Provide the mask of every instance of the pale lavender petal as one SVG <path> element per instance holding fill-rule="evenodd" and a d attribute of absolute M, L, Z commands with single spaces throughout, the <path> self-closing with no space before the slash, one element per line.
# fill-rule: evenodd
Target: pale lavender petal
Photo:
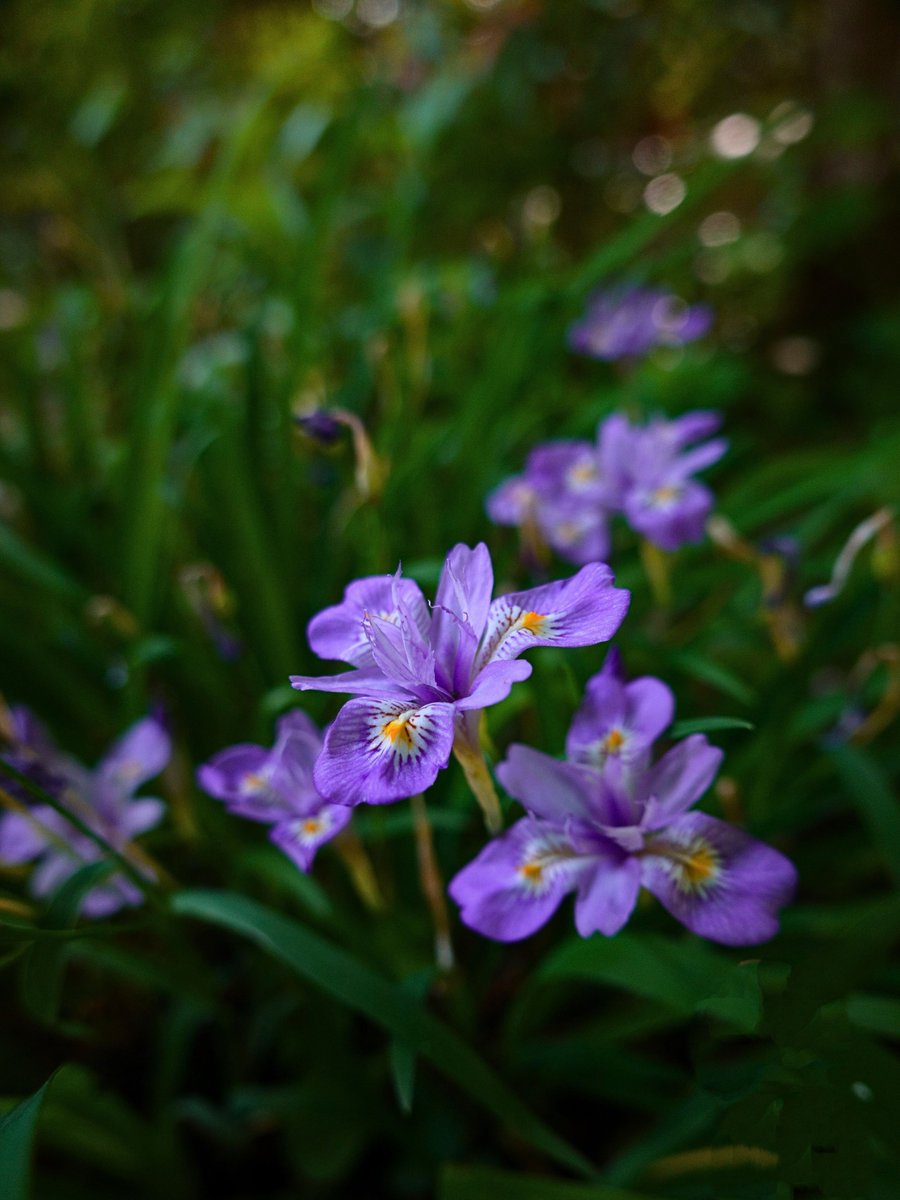
<path fill-rule="evenodd" d="M 372 666 L 330 676 L 312 677 L 293 675 L 289 677 L 291 686 L 300 691 L 312 690 L 316 691 L 373 696 L 392 696 L 403 690 L 393 681 L 385 676 L 379 668 Z"/>
<path fill-rule="evenodd" d="M 710 436 L 718 430 L 722 421 L 721 414 L 713 410 L 695 410 L 679 417 L 667 423 L 672 441 L 680 447 Z"/>
<path fill-rule="evenodd" d="M 418 686 L 435 687 L 435 656 L 430 646 L 419 631 L 401 618 L 398 623 L 368 615 L 364 620 L 363 624 L 375 664 L 385 677 L 407 690 L 414 691 Z"/>
<path fill-rule="evenodd" d="M 549 920 L 565 895 L 577 886 L 584 871 L 590 868 L 592 860 L 579 856 L 577 850 L 559 827 L 546 822 L 525 819 L 516 823 L 503 836 L 488 843 L 478 856 L 455 876 L 447 889 L 460 908 L 462 921 L 474 930 L 498 941 L 509 942 L 529 936 Z"/>
<path fill-rule="evenodd" d="M 159 774 L 168 762 L 171 754 L 171 739 L 160 721 L 152 717 L 147 717 L 134 724 L 114 745 L 98 766 L 96 774 L 101 788 L 123 795 L 130 795 L 143 783 Z"/>
<path fill-rule="evenodd" d="M 492 661 L 514 658 L 527 649 L 539 645 L 586 646 L 609 640 L 623 621 L 630 599 L 630 592 L 613 587 L 613 574 L 606 564 L 594 563 L 584 567 L 570 579 L 541 586 L 528 591 L 501 596 L 491 604 L 487 628 L 477 661 L 481 667 Z"/>
<path fill-rule="evenodd" d="M 82 915 L 91 919 L 101 919 L 111 915 L 125 907 L 134 907 L 143 903 L 143 893 L 129 880 L 121 874 L 116 874 L 106 883 L 90 891 L 83 900 L 81 908 Z"/>
<path fill-rule="evenodd" d="M 321 845 L 335 837 L 348 823 L 352 815 L 352 808 L 344 805 L 322 805 L 319 810 L 304 817 L 297 817 L 279 823 L 271 829 L 270 838 L 303 872 L 309 872 L 317 851 Z"/>
<path fill-rule="evenodd" d="M 318 792 L 330 802 L 349 805 L 364 803 L 385 803 L 415 795 L 431 785 L 439 772 L 448 763 L 454 737 L 455 709 L 451 703 L 433 703 L 419 707 L 404 700 L 354 699 L 345 704 L 326 735 L 324 749 L 315 767 L 315 780 Z"/>
<path fill-rule="evenodd" d="M 703 734 L 694 734 L 679 742 L 652 767 L 643 781 L 643 793 L 652 799 L 652 805 L 648 806 L 646 827 L 660 826 L 672 817 L 687 810 L 707 791 L 718 771 L 724 756 L 720 749 L 711 745 Z"/>
<path fill-rule="evenodd" d="M 506 480 L 489 494 L 486 501 L 486 510 L 491 520 L 500 525 L 521 525 L 526 519 L 536 499 L 534 490 L 522 474 Z"/>
<path fill-rule="evenodd" d="M 260 746 L 252 744 L 239 744 L 227 748 L 217 753 L 206 763 L 197 768 L 197 778 L 199 785 L 210 795 L 227 803 L 240 800 L 251 790 L 255 781 L 263 776 L 268 763 L 270 751 Z"/>
<path fill-rule="evenodd" d="M 700 813 L 689 813 L 679 818 L 658 835 L 660 852 L 642 859 L 642 882 L 677 919 L 698 935 L 729 945 L 748 945 L 766 941 L 778 932 L 778 911 L 793 898 L 798 877 L 794 866 L 784 855 L 731 825 Z"/>
<path fill-rule="evenodd" d="M 727 451 L 729 447 L 729 443 L 726 439 L 721 438 L 711 440 L 693 449 L 686 451 L 678 457 L 676 465 L 678 477 L 685 478 L 719 461 Z"/>
<path fill-rule="evenodd" d="M 439 666 L 439 684 L 455 695 L 466 695 L 472 676 L 472 666 L 479 639 L 487 620 L 493 586 L 493 570 L 489 552 L 482 542 L 473 548 L 458 543 L 448 554 L 438 586 L 432 620 L 432 641 Z"/>
<path fill-rule="evenodd" d="M 624 926 L 636 906 L 641 881 L 641 867 L 636 859 L 623 854 L 617 859 L 612 856 L 598 861 L 579 881 L 575 910 L 576 929 L 582 937 L 588 937 L 595 932 L 611 937 Z"/>
<path fill-rule="evenodd" d="M 28 884 L 30 894 L 41 899 L 55 892 L 62 883 L 88 862 L 97 860 L 100 856 L 100 851 L 90 843 L 90 849 L 85 848 L 83 853 L 70 855 L 62 850 L 49 849 L 32 872 Z"/>
<path fill-rule="evenodd" d="M 659 487 L 651 490 L 636 489 L 627 496 L 625 504 L 625 515 L 634 529 L 665 550 L 676 550 L 683 544 L 702 540 L 707 519 L 715 500 L 709 489 L 693 481 L 681 484 L 661 483 Z"/>
<path fill-rule="evenodd" d="M 584 698 L 572 721 L 566 740 L 566 756 L 573 761 L 601 767 L 607 756 L 627 747 L 628 736 L 625 730 L 626 720 L 626 692 L 624 684 L 604 669 L 588 680 Z"/>
<path fill-rule="evenodd" d="M 648 676 L 635 679 L 626 685 L 626 726 L 646 748 L 660 736 L 672 722 L 675 707 L 674 696 L 670 688 L 658 678 Z"/>
<path fill-rule="evenodd" d="M 579 499 L 575 502 L 570 498 L 563 503 L 543 506 L 537 512 L 538 525 L 546 541 L 561 557 L 575 565 L 582 565 L 603 560 L 608 556 L 611 545 L 609 530 L 609 512 L 599 501 Z"/>
<path fill-rule="evenodd" d="M 162 799 L 144 797 L 130 801 L 126 807 L 122 819 L 122 827 L 121 831 L 126 840 L 136 837 L 155 827 L 164 818 L 166 806 Z"/>
<path fill-rule="evenodd" d="M 342 660 L 358 666 L 373 666 L 370 646 L 361 625 L 366 614 L 386 620 L 393 620 L 397 617 L 396 596 L 402 597 L 420 631 L 427 635 L 430 619 L 426 602 L 417 584 L 411 580 L 385 575 L 356 580 L 346 588 L 343 601 L 322 611 L 310 621 L 307 632 L 309 643 L 314 652 L 321 658 Z"/>
<path fill-rule="evenodd" d="M 587 821 L 596 816 L 595 797 L 599 785 L 594 776 L 575 764 L 561 762 L 528 746 L 514 744 L 509 748 L 506 760 L 497 766 L 496 773 L 505 790 L 532 814 L 562 826 L 569 818 Z"/>
<path fill-rule="evenodd" d="M 54 812 L 48 808 L 37 807 L 31 810 L 30 818 L 23 814 L 11 812 L 0 816 L 0 862 L 4 865 L 17 865 L 31 861 L 45 850 L 49 844 L 47 834 L 38 826 L 47 824 L 43 818 Z"/>
<path fill-rule="evenodd" d="M 460 711 L 485 708 L 497 703 L 507 696 L 515 683 L 521 682 L 532 674 L 532 665 L 522 659 L 488 663 L 476 676 L 469 695 L 456 701 L 456 708 Z"/>
<path fill-rule="evenodd" d="M 598 427 L 598 454 L 602 472 L 616 504 L 620 507 L 624 501 L 625 491 L 630 484 L 636 440 L 640 433 L 623 414 L 615 413 L 605 419 Z"/>

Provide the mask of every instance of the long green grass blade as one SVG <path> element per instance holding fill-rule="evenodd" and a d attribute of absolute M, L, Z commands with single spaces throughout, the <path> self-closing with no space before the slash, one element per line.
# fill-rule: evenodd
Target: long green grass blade
<path fill-rule="evenodd" d="M 402 989 L 298 923 L 272 911 L 250 899 L 232 893 L 200 890 L 183 892 L 172 898 L 174 912 L 222 926 L 247 938 L 290 967 L 293 971 L 337 1000 L 379 1024 L 411 1046 L 527 1143 L 567 1168 L 587 1178 L 595 1177 L 595 1170 L 584 1156 L 545 1125 L 454 1031 L 432 1015 Z"/>

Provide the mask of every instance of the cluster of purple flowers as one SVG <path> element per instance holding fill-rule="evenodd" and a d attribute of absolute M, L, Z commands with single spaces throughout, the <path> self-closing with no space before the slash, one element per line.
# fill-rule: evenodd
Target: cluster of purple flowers
<path fill-rule="evenodd" d="M 713 502 L 712 492 L 692 476 L 718 460 L 728 448 L 725 439 L 709 437 L 719 428 L 720 416 L 710 411 L 696 411 L 670 421 L 658 417 L 639 427 L 622 415 L 615 413 L 599 424 L 596 441 L 559 440 L 537 446 L 529 455 L 524 472 L 502 483 L 487 499 L 487 512 L 495 523 L 528 529 L 568 561 L 580 565 L 608 557 L 610 546 L 610 519 L 620 512 L 636 532 L 664 550 L 673 550 L 688 542 L 700 540 Z"/>
<path fill-rule="evenodd" d="M 713 317 L 711 309 L 704 305 L 688 306 L 676 296 L 660 288 L 631 285 L 596 292 L 590 299 L 584 316 L 569 328 L 569 345 L 574 351 L 600 360 L 611 361 L 641 358 L 660 346 L 679 346 L 699 339 L 711 328 Z"/>
<path fill-rule="evenodd" d="M 133 839 L 158 825 L 165 812 L 162 799 L 134 796 L 138 788 L 161 772 L 172 754 L 169 736 L 158 718 L 148 716 L 135 724 L 118 740 L 95 768 L 90 770 L 58 749 L 48 734 L 27 710 L 15 706 L 9 713 L 8 747 L 0 757 L 27 777 L 118 852 L 126 852 Z M 103 858 L 103 849 L 50 804 L 32 804 L 25 788 L 3 778 L 0 782 L 17 807 L 0 815 L 0 864 L 9 865 L 36 863 L 29 880 L 31 894 L 40 898 L 50 895 L 80 868 Z M 142 892 L 120 871 L 88 891 L 80 910 L 88 917 L 103 917 L 142 901 Z M 133 864 L 149 876 L 153 874 L 143 861 Z"/>
<path fill-rule="evenodd" d="M 744 945 L 769 940 L 778 930 L 778 910 L 790 900 L 796 885 L 796 870 L 785 856 L 730 824 L 691 809 L 709 788 L 723 757 L 700 733 L 684 739 L 654 762 L 652 746 L 672 720 L 674 704 L 670 690 L 658 679 L 647 677 L 625 682 L 614 651 L 603 670 L 589 681 L 585 698 L 569 730 L 564 763 L 523 745 L 513 745 L 497 773 L 506 790 L 524 806 L 528 815 L 491 843 L 451 881 L 450 893 L 460 906 L 463 921 L 478 932 L 504 942 L 529 936 L 552 916 L 567 893 L 575 892 L 575 924 L 580 935 L 617 933 L 633 912 L 641 886 L 653 894 L 680 922 L 699 935 L 725 944 Z"/>

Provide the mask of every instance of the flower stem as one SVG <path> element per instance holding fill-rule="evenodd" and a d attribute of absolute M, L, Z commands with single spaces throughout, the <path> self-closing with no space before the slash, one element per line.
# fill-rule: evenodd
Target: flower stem
<path fill-rule="evenodd" d="M 375 912 L 385 909 L 385 902 L 370 859 L 357 833 L 348 827 L 336 837 L 333 843 L 347 870 L 358 894 L 364 903 Z"/>
<path fill-rule="evenodd" d="M 644 539 L 641 543 L 641 556 L 643 565 L 656 601 L 660 608 L 667 609 L 671 607 L 672 599 L 670 572 L 670 560 L 666 553 L 650 541 Z"/>
<path fill-rule="evenodd" d="M 462 767 L 468 784 L 483 812 L 487 830 L 492 834 L 499 832 L 502 827 L 502 816 L 495 788 L 481 749 L 473 747 L 467 740 L 457 737 L 453 747 L 454 756 Z"/>
<path fill-rule="evenodd" d="M 432 827 L 429 821 L 424 797 L 420 793 L 411 798 L 419 876 L 423 894 L 430 910 L 434 929 L 436 964 L 441 971 L 448 972 L 454 967 L 454 955 L 451 938 L 449 918 L 444 891 L 444 887 L 435 851 Z"/>

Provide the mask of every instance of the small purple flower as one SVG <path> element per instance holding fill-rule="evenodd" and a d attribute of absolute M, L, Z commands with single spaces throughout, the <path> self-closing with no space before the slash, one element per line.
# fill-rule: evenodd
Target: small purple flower
<path fill-rule="evenodd" d="M 710 435 L 721 421 L 715 412 L 696 411 L 670 421 L 658 417 L 644 426 L 633 426 L 623 414 L 613 414 L 599 425 L 597 442 L 560 441 L 541 444 L 530 453 L 524 474 L 509 479 L 487 497 L 487 513 L 496 523 L 536 529 L 540 537 L 566 560 L 580 565 L 607 556 L 609 549 L 609 521 L 614 513 L 622 512 L 633 528 L 661 548 L 671 551 L 684 543 L 701 539 L 713 501 L 712 493 L 691 476 L 719 459 L 728 447 L 725 439 L 711 439 L 689 449 L 690 444 Z"/>
<path fill-rule="evenodd" d="M 712 326 L 712 311 L 705 305 L 688 306 L 676 296 L 662 289 L 631 286 L 597 292 L 592 296 L 583 318 L 569 328 L 569 345 L 574 351 L 595 358 L 608 361 L 639 358 L 661 345 L 682 345 L 701 338 Z"/>
<path fill-rule="evenodd" d="M 349 585 L 342 603 L 322 612 L 311 621 L 308 632 L 311 647 L 320 657 L 342 659 L 356 669 L 331 677 L 291 676 L 296 688 L 353 693 L 358 697 L 345 703 L 327 734 L 323 752 L 315 767 L 315 781 L 320 793 L 346 804 L 385 803 L 415 795 L 430 786 L 455 750 L 472 781 L 479 760 L 478 712 L 506 697 L 514 683 L 527 678 L 532 668 L 517 656 L 536 645 L 585 646 L 608 640 L 617 630 L 628 607 L 629 593 L 614 587 L 610 568 L 598 562 L 585 567 L 570 579 L 491 600 L 494 573 L 487 548 L 482 543 L 473 549 L 459 544 L 448 554 L 431 612 L 418 586 L 400 575 L 362 579 Z M 491 798 L 477 793 L 491 820 Z"/>
<path fill-rule="evenodd" d="M 148 716 L 131 727 L 92 771 L 58 750 L 42 727 L 23 709 L 12 709 L 14 742 L 2 757 L 22 771 L 116 849 L 124 852 L 132 839 L 157 826 L 164 814 L 165 805 L 159 798 L 135 797 L 134 792 L 164 768 L 171 754 L 170 738 L 159 720 Z M 50 805 L 35 804 L 26 812 L 9 812 L 0 816 L 0 862 L 8 865 L 36 862 L 28 884 L 35 897 L 47 896 L 84 865 L 102 860 L 103 850 Z M 123 873 L 116 873 L 86 894 L 81 911 L 87 917 L 103 917 L 143 901 L 142 892 Z M 12 794 L 28 803 L 20 791 L 10 788 Z M 137 864 L 149 877 L 148 868 Z"/>
<path fill-rule="evenodd" d="M 590 680 L 588 695 L 569 734 L 569 753 L 576 761 L 561 762 L 530 748 L 514 745 L 497 773 L 506 790 L 523 804 L 529 815 L 491 843 L 453 879 L 449 889 L 467 925 L 496 940 L 511 941 L 528 936 L 551 917 L 566 894 L 576 892 L 575 921 L 580 936 L 615 934 L 628 921 L 642 886 L 655 895 L 669 912 L 696 934 L 725 944 L 743 945 L 766 941 L 778 931 L 778 910 L 792 898 L 796 883 L 796 870 L 785 856 L 727 823 L 689 808 L 709 789 L 723 755 L 701 735 L 689 736 L 651 765 L 649 744 L 671 717 L 671 694 L 662 682 L 648 678 L 625 685 L 611 669 Z"/>
<path fill-rule="evenodd" d="M 337 835 L 350 821 L 351 809 L 342 804 L 328 803 L 316 788 L 313 778 L 314 765 L 322 750 L 322 735 L 310 719 L 297 709 L 278 720 L 276 741 L 271 749 L 252 744 L 239 744 L 221 751 L 197 770 L 199 785 L 212 796 L 225 802 L 228 812 L 271 825 L 270 839 L 304 872 L 309 872 L 318 848 Z"/>
<path fill-rule="evenodd" d="M 578 565 L 605 559 L 610 551 L 609 520 L 616 506 L 615 497 L 603 475 L 595 449 L 589 442 L 571 441 L 555 441 L 538 446 L 529 455 L 524 473 L 505 482 L 488 497 L 487 506 L 488 516 L 498 524 L 524 526 L 533 521 L 540 536 L 565 559 Z"/>
<path fill-rule="evenodd" d="M 664 550 L 673 550 L 685 543 L 702 539 L 706 521 L 715 501 L 710 490 L 692 478 L 696 472 L 716 462 L 726 452 L 728 444 L 724 439 L 711 439 L 691 448 L 690 444 L 707 437 L 718 428 L 721 419 L 714 412 L 696 411 L 671 421 L 657 418 L 642 428 L 632 429 L 622 506 L 625 515 L 633 529 Z M 619 430 L 601 429 L 600 459 L 621 458 Z M 604 432 L 608 441 L 604 447 Z"/>

